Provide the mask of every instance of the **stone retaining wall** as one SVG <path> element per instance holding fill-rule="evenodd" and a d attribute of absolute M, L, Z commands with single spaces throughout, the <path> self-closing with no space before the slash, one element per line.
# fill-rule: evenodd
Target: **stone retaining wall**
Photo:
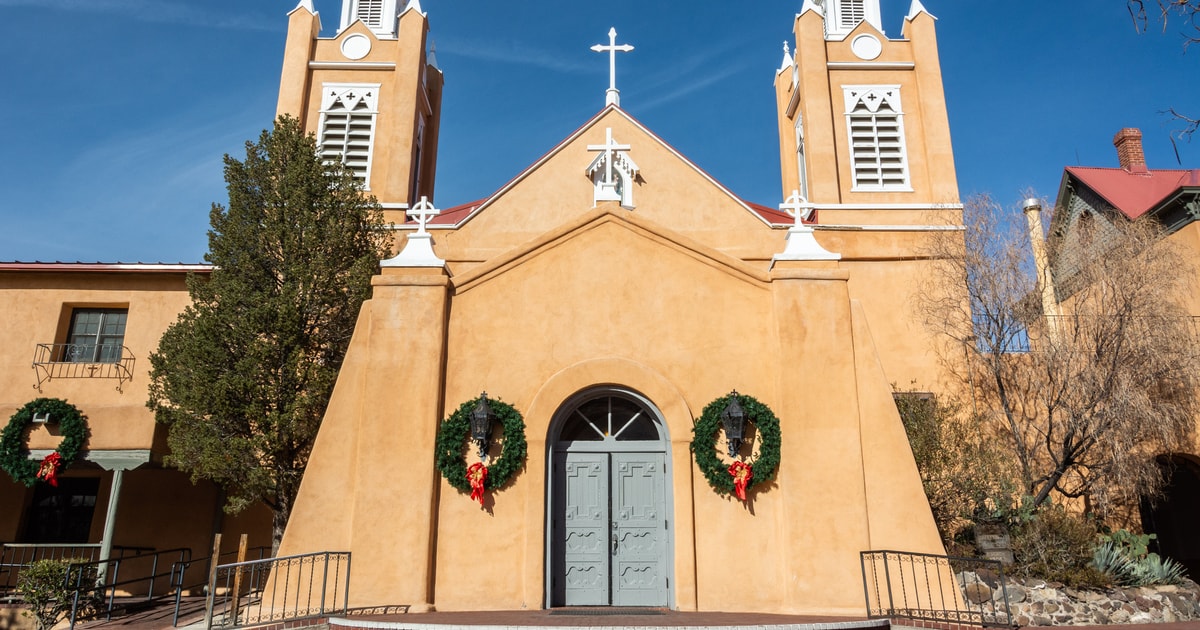
<path fill-rule="evenodd" d="M 1006 577 L 1009 608 L 1014 622 L 1020 626 L 1053 626 L 1155 623 L 1200 620 L 1200 586 L 1188 579 L 1180 586 L 1169 585 L 1146 587 L 1121 587 L 1099 590 L 1069 588 L 1054 582 Z M 966 597 L 974 606 L 989 605 L 993 601 L 1002 608 L 1004 595 L 993 576 L 981 573 L 964 573 L 958 576 Z"/>

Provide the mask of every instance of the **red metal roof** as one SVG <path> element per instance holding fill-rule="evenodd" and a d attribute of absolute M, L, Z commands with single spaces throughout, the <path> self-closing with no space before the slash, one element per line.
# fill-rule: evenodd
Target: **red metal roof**
<path fill-rule="evenodd" d="M 1137 219 L 1158 205 L 1183 187 L 1200 187 L 1200 169 L 1184 170 L 1152 169 L 1145 172 L 1132 172 L 1119 168 L 1081 167 L 1066 167 L 1067 172 L 1103 198 L 1111 205 L 1131 219 Z"/>

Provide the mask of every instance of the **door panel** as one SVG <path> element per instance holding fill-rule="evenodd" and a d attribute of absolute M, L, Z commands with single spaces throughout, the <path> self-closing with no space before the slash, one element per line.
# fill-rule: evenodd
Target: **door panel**
<path fill-rule="evenodd" d="M 667 573 L 664 453 L 612 453 L 612 525 L 614 540 L 612 565 L 613 569 L 612 604 L 618 606 L 667 606 Z"/>
<path fill-rule="evenodd" d="M 563 577 L 562 601 L 564 605 L 608 605 L 610 577 L 609 568 L 610 545 L 608 527 L 609 505 L 609 482 L 608 455 L 603 453 L 567 453 L 555 457 L 562 462 L 555 479 L 561 480 L 563 492 L 555 494 L 562 499 L 563 511 L 561 536 L 556 536 L 556 542 L 561 540 L 563 564 L 559 575 Z"/>
<path fill-rule="evenodd" d="M 668 537 L 666 517 L 666 486 L 665 453 L 644 453 L 566 452 L 554 454 L 554 485 L 552 499 L 555 506 L 552 528 L 551 561 L 551 606 L 668 606 Z"/>

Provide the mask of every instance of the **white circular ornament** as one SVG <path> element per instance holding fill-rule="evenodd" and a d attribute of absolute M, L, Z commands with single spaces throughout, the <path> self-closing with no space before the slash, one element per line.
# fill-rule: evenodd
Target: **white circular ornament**
<path fill-rule="evenodd" d="M 863 34 L 854 38 L 851 42 L 851 50 L 858 58 L 868 61 L 876 59 L 882 53 L 882 45 L 879 39 L 872 35 L 867 34 Z"/>
<path fill-rule="evenodd" d="M 347 59 L 354 60 L 359 60 L 365 57 L 371 51 L 371 43 L 369 38 L 364 35 L 355 33 L 349 36 L 344 39 L 341 44 L 341 52 Z"/>

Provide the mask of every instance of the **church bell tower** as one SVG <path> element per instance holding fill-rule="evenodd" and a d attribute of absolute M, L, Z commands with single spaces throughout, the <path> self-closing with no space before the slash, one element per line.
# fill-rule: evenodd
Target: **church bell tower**
<path fill-rule="evenodd" d="M 879 0 L 805 0 L 793 23 L 794 50 L 785 41 L 783 59 L 775 78 L 780 140 L 783 198 L 795 191 L 817 207 L 822 222 L 845 225 L 929 223 L 929 211 L 956 206 L 959 200 L 935 30 L 935 19 L 918 0 L 912 0 L 899 38 L 893 40 L 884 33 Z"/>
<path fill-rule="evenodd" d="M 433 198 L 443 77 L 427 47 L 428 20 L 418 0 L 344 0 L 339 26 L 334 37 L 320 37 L 320 18 L 310 0 L 302 0 L 289 15 L 288 31 L 276 114 L 289 114 L 301 120 L 306 130 L 315 134 L 324 158 L 341 161 L 384 206 L 386 221 L 404 223 L 404 208 L 414 205 L 423 196 Z"/>

